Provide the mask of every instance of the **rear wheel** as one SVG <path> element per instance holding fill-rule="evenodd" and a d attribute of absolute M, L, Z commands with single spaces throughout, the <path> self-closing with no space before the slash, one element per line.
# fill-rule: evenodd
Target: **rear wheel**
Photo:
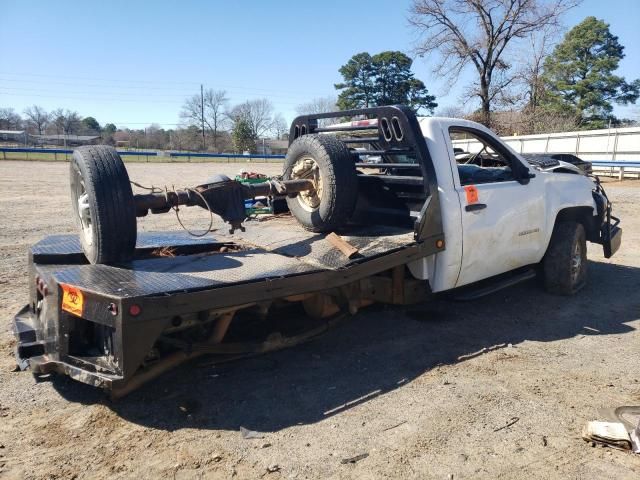
<path fill-rule="evenodd" d="M 84 146 L 74 150 L 70 168 L 70 184 L 74 217 L 79 230 L 82 249 L 91 264 L 106 264 L 130 261 L 134 256 L 137 232 L 135 203 L 128 175 L 123 162 L 113 147 L 101 146 Z"/>
<path fill-rule="evenodd" d="M 547 251 L 543 260 L 543 270 L 545 289 L 551 293 L 562 295 L 572 295 L 586 285 L 587 271 L 586 236 L 583 224 L 573 221 L 563 221 L 556 224 Z"/>
<path fill-rule="evenodd" d="M 289 148 L 284 167 L 284 179 L 312 179 L 315 189 L 302 192 L 293 197 L 286 198 L 289 209 L 299 222 L 307 229 L 314 232 L 327 232 L 335 230 L 347 222 L 353 213 L 357 198 L 358 180 L 352 156 L 345 144 L 333 136 L 312 134 L 300 137 L 293 142 Z"/>

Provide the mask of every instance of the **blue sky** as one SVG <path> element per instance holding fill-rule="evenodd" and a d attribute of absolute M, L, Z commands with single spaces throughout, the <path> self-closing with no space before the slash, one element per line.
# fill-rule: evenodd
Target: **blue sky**
<path fill-rule="evenodd" d="M 112 122 L 120 126 L 142 127 L 153 122 L 169 127 L 179 122 L 179 111 L 185 97 L 199 92 L 199 85 L 227 91 L 232 103 L 263 97 L 269 98 L 289 122 L 295 114 L 295 107 L 315 97 L 334 94 L 333 84 L 341 80 L 337 69 L 358 51 L 400 50 L 410 53 L 416 35 L 407 24 L 408 0 L 326 0 L 314 2 L 257 1 L 184 1 L 125 2 L 0 0 L 0 107 L 11 107 L 20 112 L 28 105 L 38 104 L 48 109 L 60 107 L 76 110 L 83 116 L 94 115 L 101 124 Z M 627 50 L 618 73 L 630 80 L 640 77 L 640 37 L 638 33 L 640 0 L 587 0 L 563 18 L 569 28 L 589 15 L 605 19 Z M 457 85 L 451 86 L 431 75 L 428 59 L 417 59 L 414 64 L 416 75 L 424 81 L 441 106 L 459 105 L 466 78 L 471 78 L 472 72 L 466 72 Z M 623 116 L 638 116 L 638 106 L 631 108 L 616 108 L 616 114 Z"/>

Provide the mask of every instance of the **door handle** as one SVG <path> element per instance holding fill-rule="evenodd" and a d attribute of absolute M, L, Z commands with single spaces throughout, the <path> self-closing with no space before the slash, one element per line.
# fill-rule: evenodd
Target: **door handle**
<path fill-rule="evenodd" d="M 466 205 L 465 207 L 465 211 L 469 212 L 478 211 L 486 208 L 487 206 L 486 204 L 478 203 L 472 203 L 474 204 Z"/>

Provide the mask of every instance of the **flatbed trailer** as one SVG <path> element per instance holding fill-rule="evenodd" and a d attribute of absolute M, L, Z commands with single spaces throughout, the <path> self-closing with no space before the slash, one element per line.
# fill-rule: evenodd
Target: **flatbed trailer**
<path fill-rule="evenodd" d="M 405 228 L 364 226 L 351 228 L 342 238 L 358 250 L 358 254 L 349 259 L 326 240 L 326 235 L 307 232 L 289 215 L 251 223 L 245 232 L 196 238 L 181 232 L 139 234 L 135 260 L 125 266 L 92 265 L 87 263 L 76 235 L 48 236 L 30 249 L 30 273 L 33 302 L 21 310 L 14 323 L 18 339 L 17 358 L 38 374 L 57 372 L 110 391 L 116 397 L 129 392 L 132 388 L 177 364 L 175 352 L 182 362 L 199 354 L 230 352 L 220 345 L 233 314 L 239 310 L 271 305 L 278 302 L 303 301 L 308 312 L 317 317 L 330 317 L 340 309 L 355 312 L 359 307 L 377 301 L 402 304 L 423 300 L 428 292 L 426 283 L 404 277 L 404 264 L 428 254 L 425 243 L 415 241 L 413 231 Z M 170 331 L 186 323 L 209 322 L 214 316 L 211 333 L 205 342 L 187 344 L 171 340 Z M 150 361 L 147 357 L 156 343 L 164 341 L 167 351 Z M 42 293 L 46 288 L 46 304 Z M 168 251 L 173 256 L 161 256 Z"/>

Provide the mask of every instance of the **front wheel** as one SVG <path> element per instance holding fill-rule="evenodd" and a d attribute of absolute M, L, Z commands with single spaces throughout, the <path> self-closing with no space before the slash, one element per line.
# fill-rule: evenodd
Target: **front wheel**
<path fill-rule="evenodd" d="M 114 148 L 102 145 L 80 147 L 74 150 L 70 166 L 70 183 L 72 208 L 79 231 L 82 250 L 91 264 L 109 264 L 129 261 L 133 258 L 135 250 L 137 231 L 135 203 L 128 175 L 123 162 Z"/>
<path fill-rule="evenodd" d="M 562 295 L 572 295 L 585 286 L 587 274 L 586 236 L 584 226 L 580 223 L 573 221 L 563 221 L 556 224 L 553 231 L 549 246 L 542 262 L 545 289 L 551 293 Z"/>

